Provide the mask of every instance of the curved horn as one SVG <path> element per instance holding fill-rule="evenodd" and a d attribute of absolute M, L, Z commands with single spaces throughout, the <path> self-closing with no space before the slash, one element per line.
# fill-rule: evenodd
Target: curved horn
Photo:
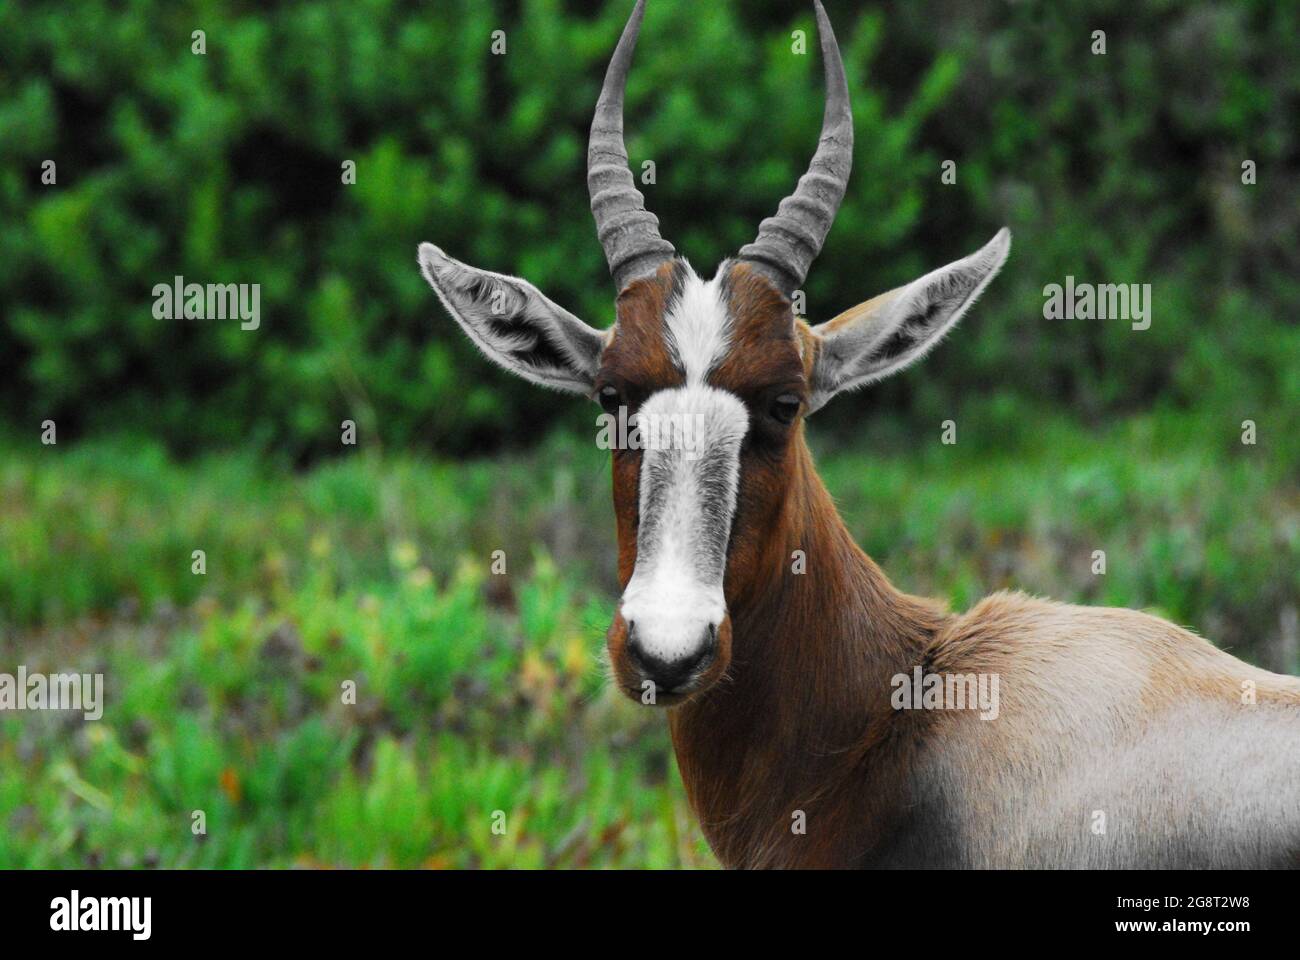
<path fill-rule="evenodd" d="M 831 25 L 820 0 L 814 0 L 825 75 L 826 95 L 823 123 L 819 145 L 806 173 L 800 180 L 794 193 L 782 201 L 775 216 L 762 221 L 756 240 L 739 251 L 740 260 L 753 263 L 770 276 L 788 296 L 803 283 L 812 262 L 820 251 L 844 195 L 852 164 L 854 134 L 847 84 L 840 52 Z"/>
<path fill-rule="evenodd" d="M 589 139 L 587 176 L 592 209 L 599 237 L 617 288 L 621 291 L 631 280 L 650 274 L 662 263 L 674 257 L 674 246 L 659 235 L 657 218 L 644 208 L 644 198 L 635 186 L 623 138 L 623 106 L 625 85 L 643 16 L 645 0 L 638 0 L 610 62 L 596 108 Z"/>

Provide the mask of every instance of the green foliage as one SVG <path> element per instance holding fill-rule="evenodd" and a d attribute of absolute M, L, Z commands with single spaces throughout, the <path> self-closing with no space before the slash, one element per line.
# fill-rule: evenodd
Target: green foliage
<path fill-rule="evenodd" d="M 585 137 L 601 75 L 630 4 L 605 3 L 596 17 L 557 0 L 407 4 L 389 0 L 337 0 L 256 7 L 95 0 L 70 17 L 55 5 L 6 5 L 0 19 L 0 416 L 27 432 L 51 416 L 72 436 L 137 426 L 181 453 L 234 444 L 303 456 L 337 449 L 338 422 L 349 416 L 389 444 L 457 452 L 532 436 L 536 420 L 586 424 L 576 405 L 513 381 L 478 358 L 417 275 L 415 245 L 430 239 L 467 262 L 525 276 L 600 327 L 610 321 L 612 292 L 590 220 L 584 182 Z M 1256 2 L 945 5 L 900 2 L 833 12 L 853 89 L 858 145 L 849 195 L 807 291 L 816 320 L 970 251 L 1006 222 L 1017 237 L 1009 265 L 953 345 L 867 399 L 906 428 L 964 411 L 1011 431 L 1037 409 L 1068 408 L 1092 422 L 1147 405 L 1233 407 L 1294 437 L 1299 342 L 1297 111 L 1300 14 L 1293 5 Z M 633 169 L 653 158 L 658 182 L 643 189 L 677 247 L 705 270 L 746 242 L 803 170 L 815 141 L 822 100 L 815 42 L 805 57 L 791 53 L 791 30 L 812 30 L 811 10 L 785 2 L 709 3 L 656 0 L 649 11 L 628 94 L 628 139 Z M 1134 334 L 1124 322 L 1043 320 L 1041 288 L 1068 275 L 1093 282 L 1148 282 L 1155 291 L 1152 329 Z M 154 319 L 151 289 L 179 274 L 194 282 L 261 283 L 263 326 L 247 333 L 231 321 Z M 1107 30 L 1107 55 L 1090 53 L 1092 30 Z M 58 184 L 40 184 L 40 164 L 57 161 Z M 1257 163 L 1258 185 L 1241 184 L 1242 160 Z M 491 55 L 493 30 L 506 30 L 507 55 Z M 957 162 L 957 184 L 940 183 L 940 163 Z M 191 53 L 191 31 L 206 30 L 207 54 Z M 862 414 L 828 410 L 847 432 Z M 357 184 L 342 184 L 343 161 L 357 162 Z"/>
<path fill-rule="evenodd" d="M 600 648 L 617 593 L 606 453 L 557 438 L 532 456 L 465 463 L 357 454 L 294 476 L 251 459 L 206 457 L 186 466 L 140 443 L 4 448 L 0 471 L 0 666 L 104 673 L 106 710 L 99 722 L 51 712 L 0 713 L 0 868 L 22 866 L 670 866 L 712 864 L 675 773 L 663 715 L 623 700 L 603 679 Z M 945 597 L 961 610 L 991 590 L 1013 587 L 1064 600 L 1152 609 L 1259 663 L 1285 671 L 1284 617 L 1300 593 L 1300 508 L 1291 474 L 1266 445 L 1241 445 L 1235 422 L 1182 416 L 1134 418 L 1109 432 L 1086 432 L 1064 420 L 1046 421 L 1002 455 L 989 456 L 961 432 L 955 447 L 918 439 L 911 454 L 823 453 L 819 466 L 853 533 L 903 589 Z M 193 811 L 205 811 L 207 832 L 200 841 L 190 831 Z M 207 574 L 191 573 L 190 550 L 206 550 Z M 488 573 L 494 550 L 506 551 L 506 576 Z M 1105 576 L 1090 569 L 1095 549 L 1107 551 Z M 344 703 L 344 683 L 355 682 L 356 704 Z M 504 834 L 491 830 L 497 810 L 505 812 Z"/>
<path fill-rule="evenodd" d="M 255 567 L 225 564 L 245 548 L 240 530 L 188 526 L 212 494 L 198 472 L 156 462 L 153 472 L 177 509 L 168 519 L 178 540 L 201 528 L 211 539 L 209 574 L 195 576 L 181 554 L 181 577 L 160 582 L 158 561 L 143 559 L 158 527 L 140 518 L 119 525 L 115 544 L 70 527 L 35 547 L 34 568 L 0 570 L 6 611 L 18 595 L 56 596 L 64 613 L 85 613 L 86 581 L 74 573 L 44 582 L 40 591 L 14 586 L 63 564 L 90 569 L 124 547 L 112 587 L 124 597 L 114 613 L 26 630 L 0 623 L 0 661 L 105 674 L 105 720 L 90 724 L 65 714 L 4 712 L 0 723 L 0 866 L 258 866 L 690 866 L 712 862 L 690 822 L 679 780 L 667 777 L 669 748 L 663 723 L 604 688 L 598 664 L 594 596 L 561 577 L 545 552 L 503 581 L 506 594 L 485 592 L 484 566 L 469 551 L 445 557 L 451 573 L 437 578 L 425 562 L 449 544 L 398 539 L 377 548 L 363 574 L 355 572 L 324 515 L 296 509 L 305 489 L 342 483 L 335 468 L 300 483 L 270 480 L 250 466 L 238 478 L 245 505 L 272 540 Z M 50 472 L 59 488 L 69 477 L 110 515 L 126 489 L 97 469 L 130 458 L 122 450 L 82 448 L 83 461 Z M 172 604 L 185 580 L 216 585 L 181 610 Z M 376 522 L 365 507 L 343 513 L 344 537 Z M 375 463 L 358 463 L 344 482 L 361 487 L 377 479 Z M 45 488 L 46 466 L 15 456 L 34 488 Z M 31 514 L 44 524 L 63 508 L 54 500 Z M 291 568 L 277 560 L 289 544 L 305 561 Z M 191 833 L 194 811 L 204 812 L 206 834 Z M 496 810 L 505 811 L 504 833 L 492 831 Z M 96 637 L 92 653 L 79 639 L 87 629 Z"/>

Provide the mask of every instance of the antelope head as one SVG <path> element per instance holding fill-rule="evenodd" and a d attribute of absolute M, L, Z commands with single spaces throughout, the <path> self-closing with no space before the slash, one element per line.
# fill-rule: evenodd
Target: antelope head
<path fill-rule="evenodd" d="M 712 686 L 728 670 L 733 644 L 729 605 L 754 584 L 754 566 L 773 537 L 805 453 L 801 422 L 839 392 L 860 387 L 899 371 L 924 355 L 951 329 L 991 280 L 1008 255 L 1009 233 L 1003 228 L 983 249 L 813 327 L 795 316 L 791 299 L 821 248 L 847 187 L 854 137 L 847 84 L 838 46 L 820 0 L 814 0 L 827 87 L 821 139 L 807 172 L 750 244 L 703 280 L 662 236 L 629 171 L 623 136 L 623 93 L 646 2 L 638 0 L 608 68 L 590 133 L 587 178 L 597 230 L 617 291 L 615 324 L 599 331 L 550 300 L 525 280 L 468 267 L 427 242 L 418 250 L 422 271 L 447 310 L 488 358 L 538 385 L 591 397 L 608 413 L 630 417 L 642 440 L 611 452 L 622 595 L 606 640 L 616 682 L 631 698 L 658 705 L 673 705 Z"/>

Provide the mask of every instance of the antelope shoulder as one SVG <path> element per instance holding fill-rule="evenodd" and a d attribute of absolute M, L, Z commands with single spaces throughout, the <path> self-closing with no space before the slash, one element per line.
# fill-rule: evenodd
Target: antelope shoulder
<path fill-rule="evenodd" d="M 1158 618 L 1131 610 L 1071 606 L 1004 592 L 992 596 L 953 620 L 928 651 L 929 672 L 997 675 L 999 696 L 997 716 L 991 720 L 971 711 L 948 711 L 938 718 L 914 772 L 916 827 L 901 856 L 910 863 L 974 866 L 1179 867 L 1300 866 L 1300 680 L 1251 667 L 1190 632 Z"/>

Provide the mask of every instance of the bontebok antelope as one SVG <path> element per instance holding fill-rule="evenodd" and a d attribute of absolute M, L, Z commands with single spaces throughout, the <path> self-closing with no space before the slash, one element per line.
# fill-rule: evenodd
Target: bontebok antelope
<path fill-rule="evenodd" d="M 613 327 L 595 330 L 523 280 L 470 267 L 423 243 L 418 261 L 447 310 L 490 360 L 537 384 L 592 397 L 609 413 L 625 408 L 637 424 L 668 423 L 656 443 L 628 444 L 611 452 L 621 597 L 606 639 L 614 680 L 633 699 L 665 707 L 687 796 L 717 857 L 727 866 L 1058 866 L 1171 867 L 1296 866 L 1300 861 L 1300 680 L 1255 669 L 1169 622 L 1134 611 L 1067 606 L 1015 593 L 996 593 L 962 614 L 897 590 L 852 540 L 814 469 L 802 422 L 834 397 L 884 378 L 921 358 L 951 330 L 1002 267 L 1011 243 L 1005 228 L 977 252 L 812 327 L 794 315 L 791 300 L 824 242 L 847 185 L 854 138 L 844 67 L 825 11 L 815 4 L 827 91 L 821 139 L 807 172 L 752 241 L 705 280 L 662 238 L 628 168 L 623 136 L 624 87 L 645 8 L 638 0 L 610 63 L 591 129 L 586 175 L 597 229 L 618 293 Z"/>

